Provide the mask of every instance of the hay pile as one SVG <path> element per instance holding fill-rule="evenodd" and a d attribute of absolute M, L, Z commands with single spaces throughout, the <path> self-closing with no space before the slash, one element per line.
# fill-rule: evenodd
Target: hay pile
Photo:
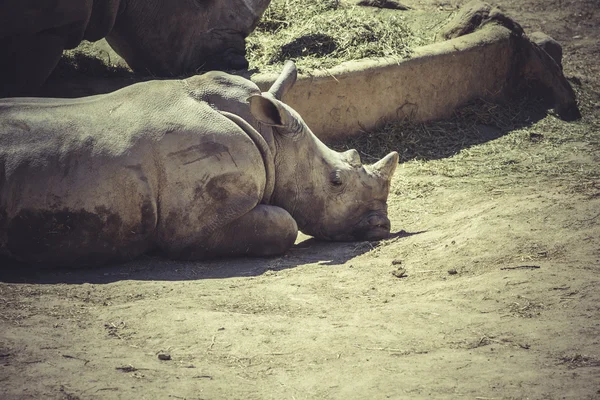
<path fill-rule="evenodd" d="M 345 5 L 336 0 L 273 0 L 263 16 L 256 29 L 247 39 L 247 53 L 251 68 L 262 70 L 278 70 L 286 60 L 294 60 L 300 71 L 308 71 L 320 68 L 328 68 L 339 64 L 344 61 L 386 56 L 401 59 L 410 57 L 412 47 L 421 45 L 420 40 L 409 29 L 400 12 L 376 12 L 368 8 Z"/>
<path fill-rule="evenodd" d="M 55 69 L 52 73 L 51 78 L 93 77 L 105 77 L 109 78 L 120 77 L 134 77 L 133 71 L 125 65 L 120 65 L 113 62 L 108 54 L 93 43 L 86 41 L 82 41 L 77 48 L 70 50 L 65 50 Z"/>

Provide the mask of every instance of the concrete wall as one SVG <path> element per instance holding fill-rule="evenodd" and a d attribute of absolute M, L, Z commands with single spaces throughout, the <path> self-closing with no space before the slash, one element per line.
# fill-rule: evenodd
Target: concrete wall
<path fill-rule="evenodd" d="M 400 61 L 389 59 L 377 59 L 347 62 L 328 70 L 317 71 L 312 75 L 299 76 L 297 83 L 283 99 L 296 109 L 303 117 L 315 134 L 325 141 L 340 138 L 374 128 L 385 120 L 401 118 L 410 118 L 421 121 L 448 117 L 459 106 L 477 98 L 494 100 L 502 97 L 509 82 L 516 55 L 508 29 L 490 23 L 480 30 L 458 38 L 415 49 L 412 58 Z M 40 95 L 46 97 L 78 97 L 110 92 L 140 80 L 136 78 L 101 78 L 79 77 L 48 82 L 40 91 Z M 250 78 L 266 91 L 276 78 L 277 74 L 258 74 Z"/>
<path fill-rule="evenodd" d="M 310 76 L 300 76 L 296 84 L 283 99 L 301 114 L 313 132 L 323 140 L 333 140 L 374 128 L 386 119 L 406 118 L 421 121 L 447 117 L 459 106 L 477 98 L 497 99 L 503 96 L 508 83 L 514 56 L 509 31 L 502 27 L 491 24 L 476 32 L 454 39 L 415 49 L 413 58 L 399 62 L 387 59 L 379 59 L 349 62 L 325 71 L 318 71 Z M 251 78 L 266 92 L 277 75 L 259 74 Z"/>

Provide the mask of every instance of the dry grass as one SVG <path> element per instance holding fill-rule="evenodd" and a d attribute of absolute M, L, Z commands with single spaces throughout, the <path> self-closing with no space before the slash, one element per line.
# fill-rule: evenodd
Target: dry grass
<path fill-rule="evenodd" d="M 247 57 L 251 69 L 279 72 L 284 62 L 290 59 L 295 61 L 300 72 L 309 72 L 316 69 L 332 67 L 346 61 L 374 57 L 387 57 L 400 60 L 410 57 L 412 48 L 430 43 L 434 40 L 433 32 L 438 28 L 444 18 L 444 14 L 428 16 L 423 23 L 416 23 L 424 18 L 421 14 L 405 17 L 404 11 L 381 10 L 370 7 L 351 6 L 336 0 L 273 0 L 256 27 L 255 31 L 247 38 Z M 92 43 L 83 41 L 76 49 L 65 51 L 53 75 L 57 77 L 87 76 L 96 77 L 120 77 L 147 76 L 139 73 L 133 74 L 131 69 L 115 64 L 108 53 Z"/>
<path fill-rule="evenodd" d="M 374 13 L 369 9 L 341 4 L 338 0 L 317 1 L 313 0 L 273 0 L 256 29 L 247 39 L 248 58 L 251 68 L 262 70 L 279 70 L 282 64 L 289 59 L 294 60 L 301 71 L 306 72 L 314 69 L 331 67 L 344 61 L 383 56 L 402 59 L 410 56 L 412 47 L 423 44 L 408 28 L 401 13 Z"/>
<path fill-rule="evenodd" d="M 546 114 L 539 103 L 523 98 L 519 101 L 502 104 L 493 103 L 481 100 L 457 109 L 452 117 L 443 120 L 424 122 L 414 122 L 409 119 L 385 122 L 380 129 L 370 131 L 333 146 L 343 149 L 348 148 L 358 148 L 366 162 L 371 162 L 394 150 L 400 152 L 400 162 L 415 160 L 420 161 L 440 159 L 445 158 L 458 154 L 463 149 L 498 138 L 510 131 L 529 125 L 533 120 L 541 118 Z M 532 140 L 536 140 L 536 136 L 532 135 Z"/>
<path fill-rule="evenodd" d="M 528 179 L 543 182 L 549 179 L 564 182 L 565 189 L 584 196 L 593 197 L 600 195 L 600 170 L 580 160 L 592 159 L 600 161 L 600 142 L 597 138 L 600 131 L 593 128 L 599 125 L 598 119 L 588 114 L 581 121 L 566 122 L 545 111 L 546 107 L 535 99 L 520 97 L 513 101 L 502 104 L 479 101 L 459 109 L 448 119 L 421 123 L 408 120 L 387 122 L 379 129 L 333 145 L 338 151 L 356 147 L 365 163 L 373 162 L 391 151 L 399 151 L 401 163 L 407 163 L 412 174 L 417 174 L 421 177 L 416 182 L 404 171 L 395 181 L 391 191 L 410 192 L 416 198 L 426 196 L 433 188 L 441 183 L 440 178 L 451 178 L 451 182 L 443 179 L 444 184 L 475 184 L 491 190 L 504 182 L 509 184 Z M 574 154 L 573 159 L 565 159 L 564 152 L 567 148 Z"/>

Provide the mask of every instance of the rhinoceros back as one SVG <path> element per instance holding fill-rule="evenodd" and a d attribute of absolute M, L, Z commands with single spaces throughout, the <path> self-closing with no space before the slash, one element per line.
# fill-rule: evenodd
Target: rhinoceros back
<path fill-rule="evenodd" d="M 127 88 L 112 94 L 73 100 L 49 99 L 14 99 L 0 101 L 0 224 L 0 250 L 24 261 L 35 262 L 39 259 L 51 264 L 94 264 L 104 262 L 108 259 L 120 260 L 136 256 L 150 246 L 156 225 L 158 178 L 156 161 L 153 156 L 156 145 L 169 132 L 179 129 L 181 124 L 172 116 L 180 107 L 177 101 L 186 101 L 179 94 L 176 84 L 159 84 Z M 144 99 L 154 96 L 167 99 L 161 112 L 152 103 L 144 104 Z"/>

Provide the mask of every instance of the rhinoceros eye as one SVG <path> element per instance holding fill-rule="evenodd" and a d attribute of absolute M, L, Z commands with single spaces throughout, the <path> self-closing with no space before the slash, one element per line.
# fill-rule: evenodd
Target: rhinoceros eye
<path fill-rule="evenodd" d="M 334 186 L 340 186 L 343 184 L 341 171 L 340 170 L 336 170 L 332 172 L 330 178 L 331 184 Z"/>

